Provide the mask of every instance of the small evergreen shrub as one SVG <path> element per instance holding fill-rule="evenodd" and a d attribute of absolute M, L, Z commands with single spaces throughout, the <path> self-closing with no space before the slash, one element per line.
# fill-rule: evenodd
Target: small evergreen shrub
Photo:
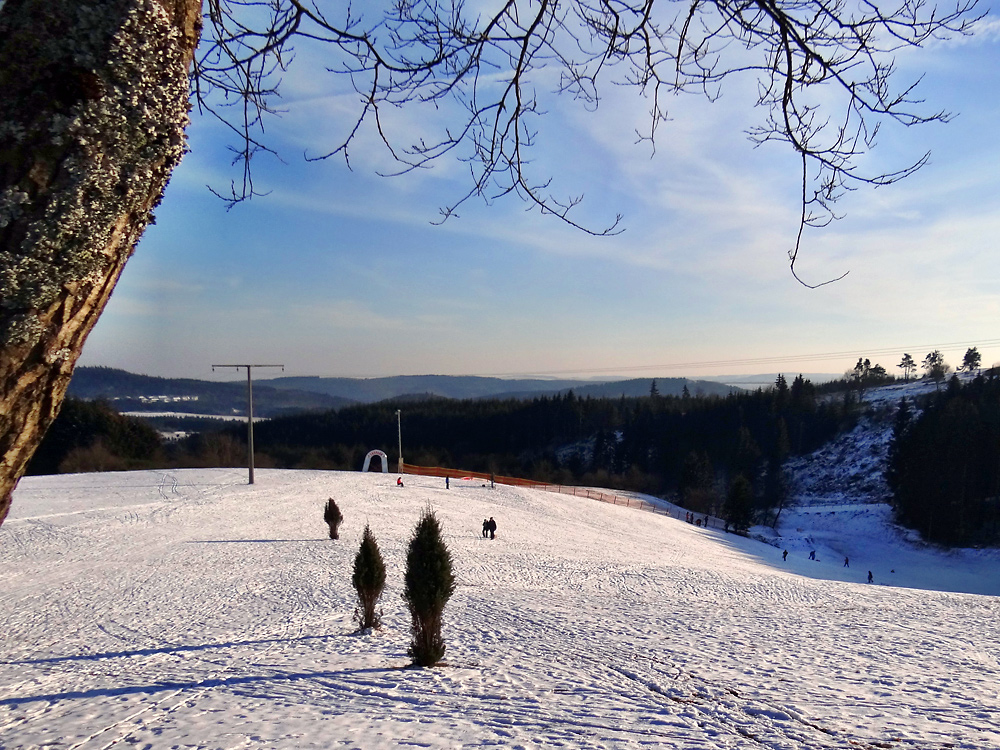
<path fill-rule="evenodd" d="M 339 508 L 334 500 L 331 497 L 326 504 L 324 514 L 324 521 L 329 525 L 329 535 L 331 539 L 339 539 L 339 527 L 343 520 L 343 516 Z"/>
<path fill-rule="evenodd" d="M 412 637 L 409 654 L 417 666 L 435 666 L 443 657 L 446 649 L 441 633 L 443 610 L 455 587 L 451 555 L 442 539 L 440 525 L 433 512 L 428 509 L 423 514 L 417 524 L 409 544 L 403 597 L 410 611 Z"/>
<path fill-rule="evenodd" d="M 386 569 L 376 539 L 366 523 L 361 543 L 354 562 L 352 584 L 358 594 L 359 606 L 355 613 L 360 629 L 379 628 L 381 623 L 381 613 L 375 613 L 376 605 L 384 589 L 386 580 Z"/>

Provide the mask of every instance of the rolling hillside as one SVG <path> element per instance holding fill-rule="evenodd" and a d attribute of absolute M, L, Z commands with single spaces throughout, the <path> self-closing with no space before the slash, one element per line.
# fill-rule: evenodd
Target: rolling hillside
<path fill-rule="evenodd" d="M 393 474 L 261 470 L 253 487 L 237 469 L 27 477 L 16 491 L 11 515 L 0 531 L 0 619 L 5 635 L 0 670 L 0 743 L 5 748 L 285 748 L 510 747 L 818 750 L 822 749 L 983 750 L 999 746 L 997 680 L 1000 637 L 997 556 L 979 552 L 945 554 L 910 544 L 891 530 L 859 537 L 857 523 L 827 529 L 817 562 L 795 545 L 784 562 L 779 547 L 696 527 L 673 518 L 564 495 L 456 481 L 448 491 L 439 479 L 408 477 L 400 489 Z M 408 618 L 400 597 L 406 542 L 419 514 L 427 506 L 439 515 L 458 575 L 458 588 L 445 612 L 446 665 L 435 669 L 407 669 Z M 390 572 L 381 632 L 355 633 L 350 570 L 365 523 L 374 529 Z M 346 517 L 340 542 L 329 541 L 321 517 L 324 500 L 335 496 Z M 496 541 L 480 538 L 481 519 L 492 515 L 500 522 Z M 803 508 L 790 533 L 814 538 Z M 850 568 L 825 552 L 850 549 Z M 890 565 L 913 587 L 891 586 Z M 864 584 L 866 571 L 875 571 L 876 585 Z"/>

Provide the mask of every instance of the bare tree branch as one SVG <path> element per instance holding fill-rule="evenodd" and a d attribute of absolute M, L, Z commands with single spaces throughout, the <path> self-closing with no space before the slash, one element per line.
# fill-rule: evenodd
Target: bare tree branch
<path fill-rule="evenodd" d="M 805 229 L 824 226 L 837 217 L 832 208 L 844 193 L 858 186 L 885 186 L 907 177 L 926 163 L 927 154 L 889 173 L 871 174 L 860 169 L 861 157 L 875 147 L 881 126 L 889 121 L 905 126 L 949 120 L 949 113 L 928 111 L 916 94 L 917 80 L 898 85 L 893 54 L 945 36 L 969 34 L 980 16 L 976 0 L 960 0 L 945 10 L 921 0 L 897 0 L 889 7 L 863 0 L 573 0 L 502 0 L 490 14 L 473 13 L 462 0 L 398 0 L 371 17 L 356 14 L 349 3 L 333 13 L 314 0 L 207 0 L 211 39 L 203 45 L 194 73 L 194 91 L 199 107 L 224 121 L 239 136 L 233 157 L 243 170 L 241 183 L 234 182 L 226 199 L 232 204 L 256 195 L 250 161 L 265 151 L 264 121 L 276 113 L 281 76 L 292 59 L 295 39 L 326 42 L 337 61 L 326 70 L 349 78 L 360 98 L 356 118 L 337 147 L 313 159 L 341 156 L 350 164 L 349 148 L 369 122 L 400 168 L 395 174 L 424 168 L 449 153 L 469 165 L 471 188 L 440 211 L 443 222 L 474 196 L 489 202 L 511 194 L 573 226 L 598 235 L 620 233 L 620 215 L 608 228 L 587 228 L 570 216 L 581 198 L 552 195 L 550 177 L 531 178 L 528 152 L 535 141 L 534 118 L 543 115 L 539 96 L 563 94 L 597 108 L 604 84 L 633 86 L 651 101 L 649 127 L 639 138 L 654 145 L 660 126 L 667 121 L 666 95 L 693 91 L 716 100 L 727 78 L 754 76 L 763 120 L 747 133 L 754 143 L 783 142 L 801 157 L 803 184 L 799 228 L 789 258 L 793 276 Z M 456 102 L 464 115 L 435 138 L 408 142 L 389 132 L 383 112 L 401 106 L 439 107 Z M 539 80 L 552 80 L 544 69 L 558 70 L 558 84 L 538 93 Z M 812 93 L 824 91 L 824 103 Z"/>

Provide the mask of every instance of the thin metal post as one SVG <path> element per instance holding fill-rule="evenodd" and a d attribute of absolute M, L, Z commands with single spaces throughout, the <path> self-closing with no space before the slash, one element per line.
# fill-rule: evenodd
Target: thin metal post
<path fill-rule="evenodd" d="M 397 409 L 397 422 L 399 446 L 398 473 L 403 473 L 404 464 L 402 451 L 401 438 L 401 410 Z"/>
<path fill-rule="evenodd" d="M 252 382 L 252 369 L 264 367 L 279 367 L 284 371 L 284 364 L 216 364 L 212 366 L 213 371 L 217 368 L 246 368 L 247 372 L 248 396 L 248 419 L 247 423 L 248 427 L 248 484 L 254 485 L 254 454 L 253 431 L 253 405 Z"/>
<path fill-rule="evenodd" d="M 253 407 L 252 380 L 251 373 L 252 369 L 249 365 L 247 368 L 248 388 L 248 467 L 249 478 L 248 484 L 254 485 L 254 456 L 253 433 Z"/>

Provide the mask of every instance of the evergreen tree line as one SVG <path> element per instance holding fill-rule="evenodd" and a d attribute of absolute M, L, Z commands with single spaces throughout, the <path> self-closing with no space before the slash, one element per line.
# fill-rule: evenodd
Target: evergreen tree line
<path fill-rule="evenodd" d="M 905 399 L 901 401 L 896 414 L 886 477 L 893 494 L 895 509 L 900 522 L 919 531 L 925 539 L 951 545 L 990 544 L 1000 540 L 1000 378 L 991 372 L 988 377 L 979 376 L 963 385 L 956 376 L 951 378 L 947 388 L 924 399 L 918 415 L 916 405 Z"/>
<path fill-rule="evenodd" d="M 229 431 L 208 431 L 192 435 L 179 442 L 165 440 L 157 430 L 142 418 L 121 414 L 103 400 L 90 401 L 69 397 L 64 402 L 60 414 L 47 432 L 27 469 L 28 475 L 172 468 L 238 467 L 247 465 L 246 437 Z M 211 424 L 217 429 L 226 423 L 212 419 Z M 260 465 L 273 466 L 264 455 Z"/>
<path fill-rule="evenodd" d="M 140 419 L 121 415 L 104 401 L 87 401 L 69 397 L 64 402 L 58 418 L 53 422 L 27 468 L 27 474 L 45 474 L 144 469 L 161 467 L 165 459 L 162 439 L 156 430 Z"/>

